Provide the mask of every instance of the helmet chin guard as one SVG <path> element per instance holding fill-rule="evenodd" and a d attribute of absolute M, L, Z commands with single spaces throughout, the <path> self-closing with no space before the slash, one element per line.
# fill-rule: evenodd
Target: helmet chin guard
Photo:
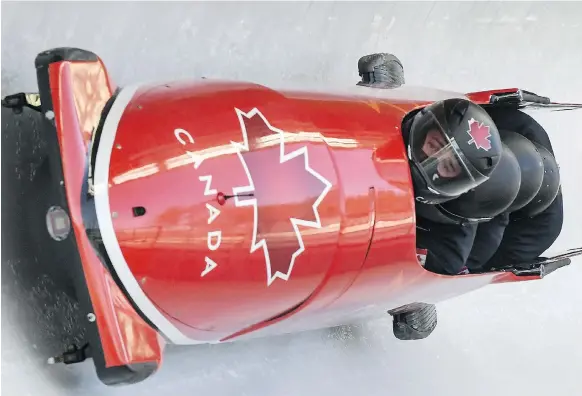
<path fill-rule="evenodd" d="M 431 188 L 430 186 L 423 182 L 424 176 L 418 168 L 413 164 L 411 164 L 411 171 L 415 196 L 415 200 L 422 203 L 427 204 L 437 204 L 442 203 L 455 198 L 457 196 L 452 196 L 444 195 L 437 191 Z"/>

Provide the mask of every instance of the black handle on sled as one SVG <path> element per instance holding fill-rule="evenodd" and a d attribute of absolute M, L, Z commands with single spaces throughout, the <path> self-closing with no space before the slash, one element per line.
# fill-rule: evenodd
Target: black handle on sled
<path fill-rule="evenodd" d="M 36 111 L 41 111 L 40 95 L 37 93 L 26 93 L 23 92 L 15 94 L 9 95 L 2 99 L 1 105 L 3 107 L 12 109 L 15 114 L 19 114 L 22 113 L 23 107 L 28 107 Z"/>
<path fill-rule="evenodd" d="M 535 276 L 544 277 L 558 269 L 571 264 L 571 258 L 577 256 L 582 255 L 582 247 L 571 249 L 561 254 L 547 258 L 540 258 L 533 262 L 521 263 L 505 266 L 495 268 L 491 268 L 488 272 L 511 272 L 518 276 Z"/>
<path fill-rule="evenodd" d="M 522 102 L 526 102 L 544 104 L 550 104 L 551 102 L 550 98 L 541 96 L 529 91 L 521 90 L 521 96 Z"/>

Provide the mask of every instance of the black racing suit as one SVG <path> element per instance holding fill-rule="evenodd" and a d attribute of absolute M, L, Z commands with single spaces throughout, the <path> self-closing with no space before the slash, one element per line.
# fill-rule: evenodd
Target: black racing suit
<path fill-rule="evenodd" d="M 563 222 L 563 200 L 561 190 L 551 205 L 543 212 L 532 218 L 520 218 L 514 214 L 501 214 L 487 223 L 460 225 L 451 225 L 439 223 L 417 216 L 417 248 L 428 249 L 425 268 L 433 272 L 451 275 L 461 273 L 466 267 L 470 270 L 488 269 L 502 265 L 525 262 L 532 262 L 551 246 L 560 234 Z M 528 115 L 518 110 L 498 109 L 488 109 L 489 113 L 499 129 L 514 131 L 543 146 L 554 154 L 548 135 L 540 125 Z"/>
<path fill-rule="evenodd" d="M 437 273 L 451 275 L 455 275 L 461 273 L 465 269 L 467 260 L 470 255 L 477 229 L 477 224 L 460 225 L 439 223 L 417 215 L 416 240 L 417 248 L 427 250 L 424 268 L 428 270 Z"/>

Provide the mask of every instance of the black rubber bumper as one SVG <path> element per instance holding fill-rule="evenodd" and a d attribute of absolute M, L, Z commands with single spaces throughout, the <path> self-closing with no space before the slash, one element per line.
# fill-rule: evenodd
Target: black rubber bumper
<path fill-rule="evenodd" d="M 43 116 L 41 128 L 45 137 L 48 155 L 36 176 L 36 183 L 40 183 L 45 194 L 42 202 L 29 217 L 38 223 L 35 237 L 40 238 L 42 250 L 54 257 L 59 264 L 58 271 L 62 271 L 70 277 L 76 298 L 87 320 L 86 341 L 89 345 L 89 353 L 94 363 L 98 377 L 105 385 L 117 385 L 137 383 L 148 377 L 157 370 L 158 366 L 156 362 L 110 367 L 106 367 L 103 347 L 97 325 L 98 317 L 94 321 L 94 310 L 86 281 L 80 254 L 73 230 L 61 241 L 54 240 L 48 234 L 45 220 L 47 211 L 52 207 L 57 206 L 61 208 L 70 216 L 71 212 L 67 198 L 61 154 L 54 117 L 54 106 L 52 101 L 49 77 L 49 67 L 51 63 L 63 61 L 97 61 L 98 57 L 94 53 L 76 48 L 55 48 L 39 54 L 35 61 L 39 91 Z M 95 207 L 88 193 L 88 185 L 87 180 L 89 157 L 87 157 L 85 163 L 78 166 L 84 166 L 85 174 L 80 200 L 83 212 Z"/>

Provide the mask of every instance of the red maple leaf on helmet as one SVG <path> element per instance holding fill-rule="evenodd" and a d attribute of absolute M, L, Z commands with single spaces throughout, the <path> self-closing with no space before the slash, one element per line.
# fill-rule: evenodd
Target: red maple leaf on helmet
<path fill-rule="evenodd" d="M 286 153 L 284 139 L 286 132 L 271 126 L 262 113 L 256 108 L 247 113 L 235 108 L 243 136 L 243 143 L 231 142 L 237 149 L 237 153 L 245 171 L 249 182 L 249 186 L 232 188 L 236 206 L 252 206 L 254 210 L 254 226 L 250 252 L 252 253 L 259 249 L 263 249 L 267 273 L 268 286 L 277 278 L 289 280 L 296 258 L 305 250 L 299 226 L 318 228 L 322 226 L 318 210 L 319 205 L 331 188 L 331 183 L 310 167 L 308 150 L 305 146 Z M 274 139 L 278 142 L 279 150 L 274 149 L 259 150 L 264 143 Z M 252 199 L 245 198 L 252 194 Z"/>
<path fill-rule="evenodd" d="M 491 137 L 490 131 L 490 127 L 471 118 L 468 122 L 469 126 L 467 132 L 471 138 L 468 142 L 469 145 L 474 143 L 477 149 L 482 149 L 488 152 L 491 148 L 491 142 L 489 138 Z"/>

